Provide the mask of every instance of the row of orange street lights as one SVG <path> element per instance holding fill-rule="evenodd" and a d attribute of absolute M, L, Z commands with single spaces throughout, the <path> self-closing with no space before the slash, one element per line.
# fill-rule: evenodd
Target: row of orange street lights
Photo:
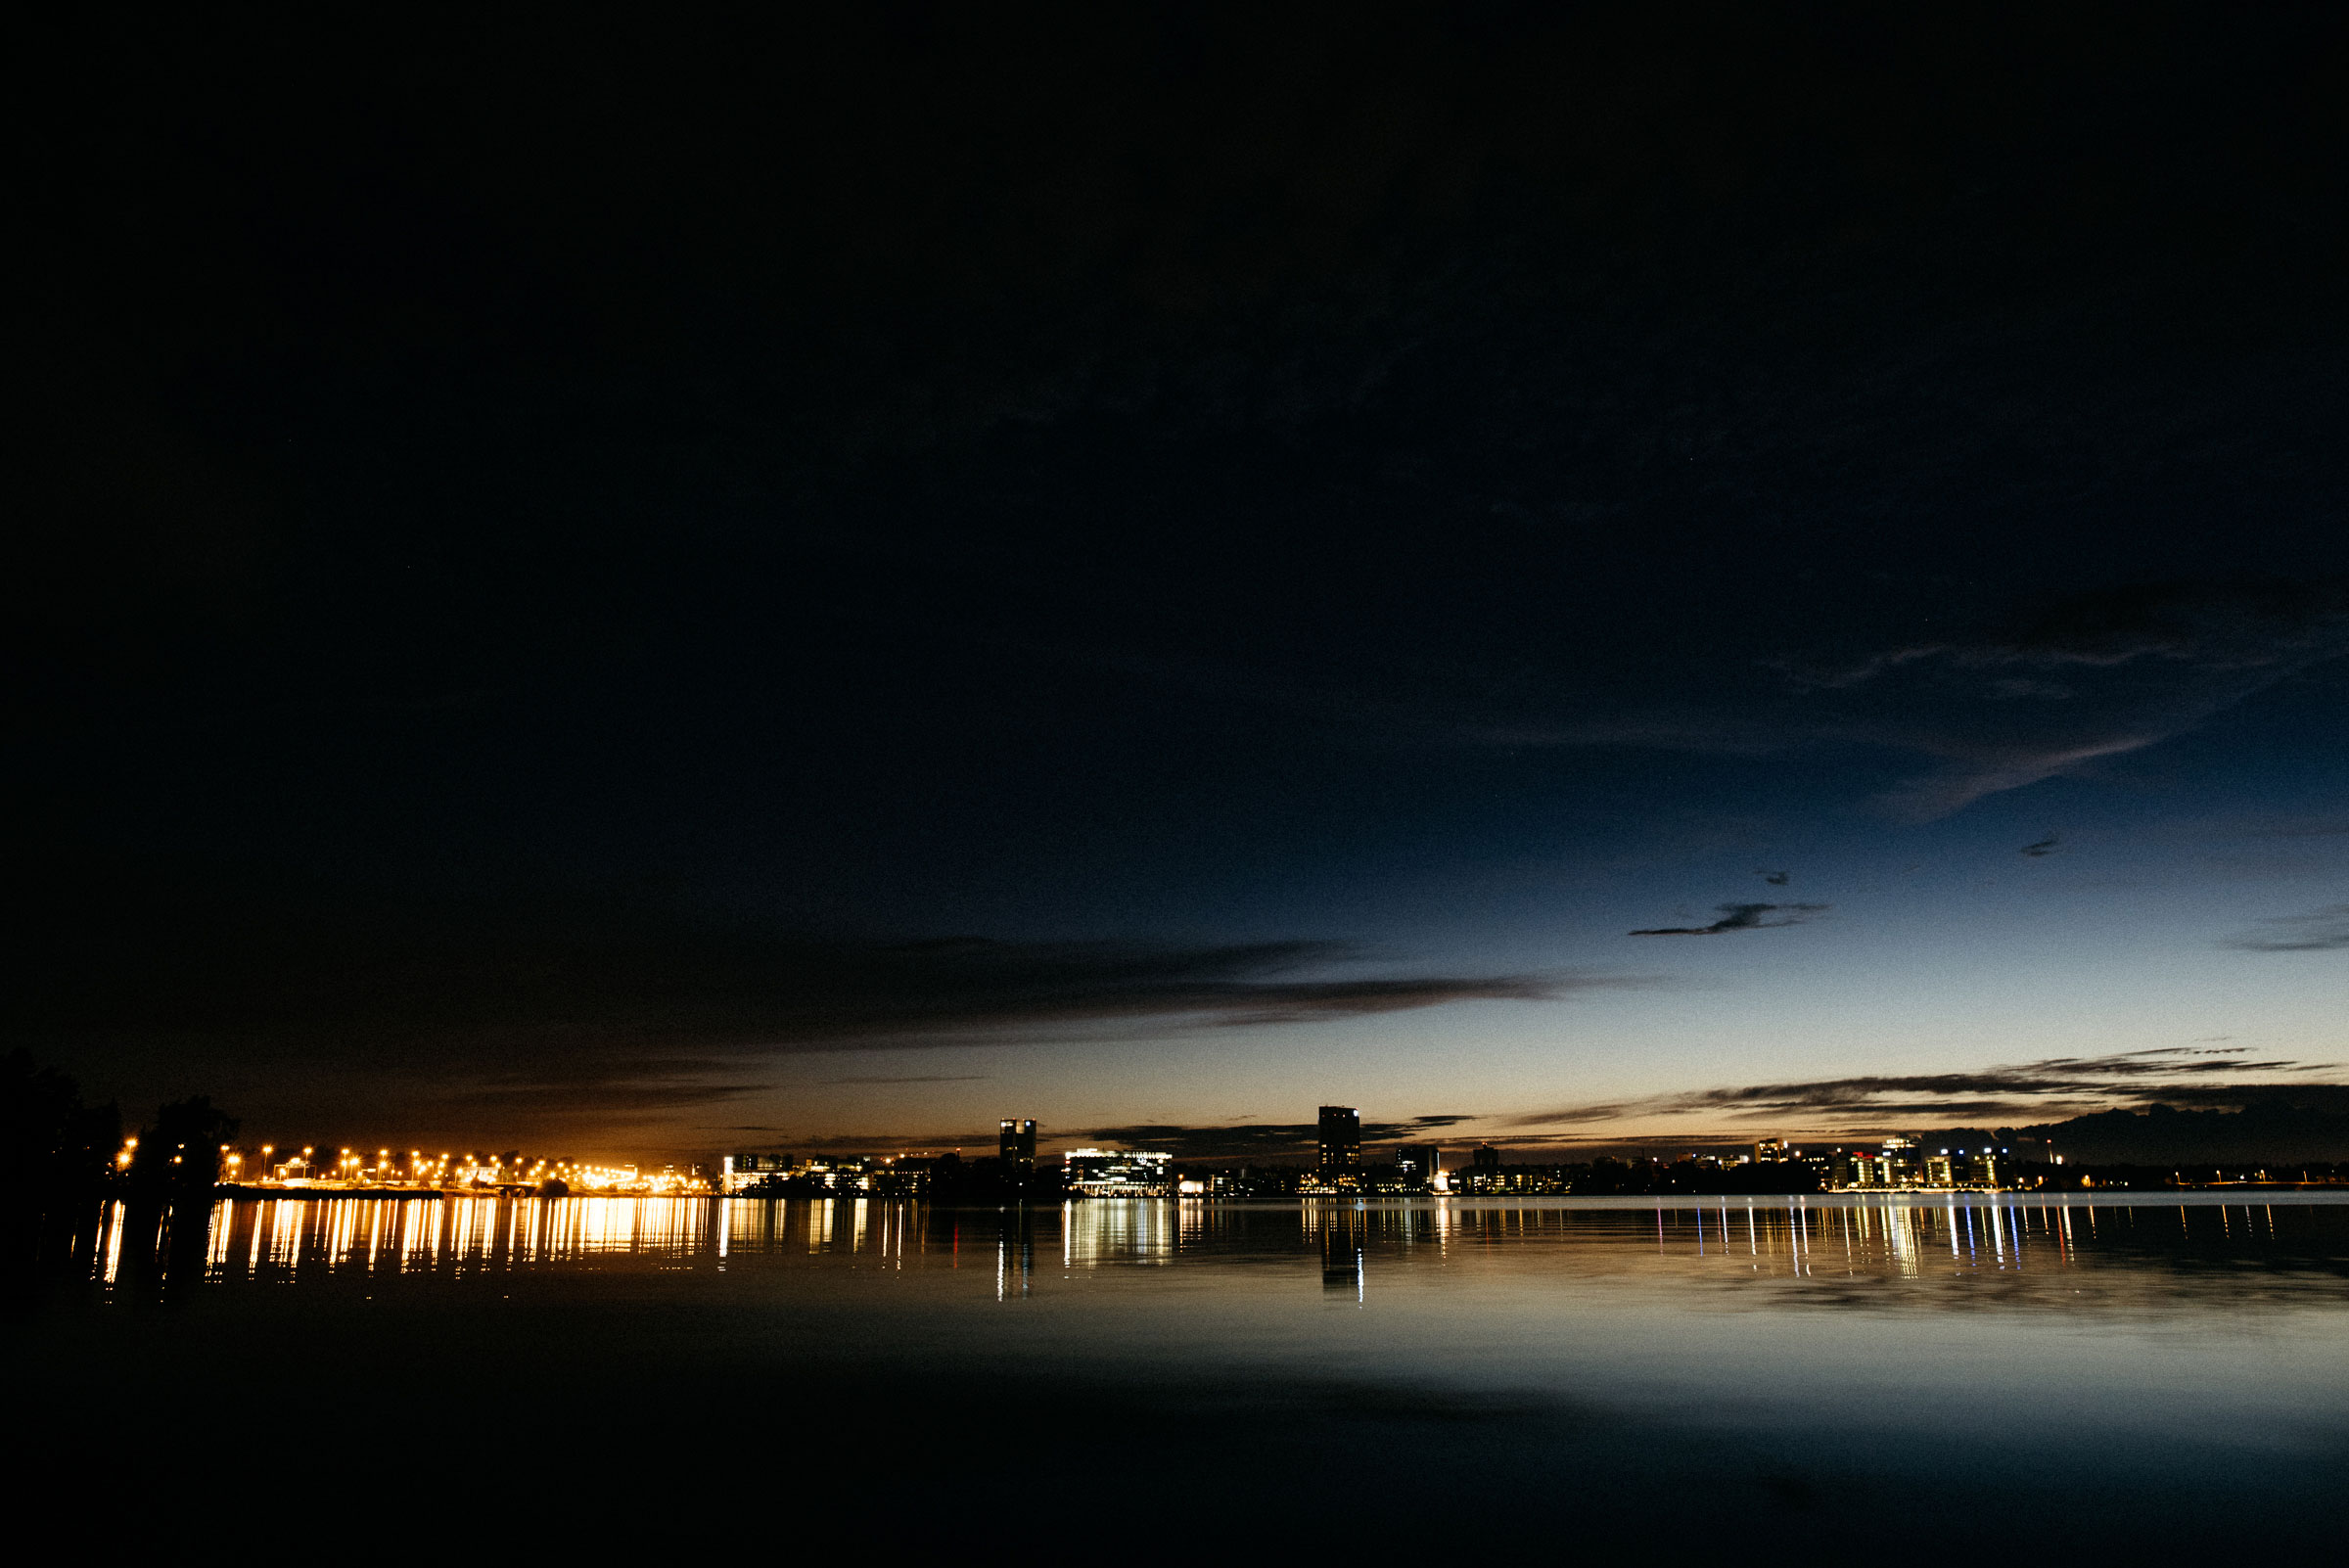
<path fill-rule="evenodd" d="M 342 1146 L 328 1181 L 355 1182 L 366 1179 L 422 1187 L 446 1185 L 452 1177 L 465 1184 L 483 1177 L 539 1182 L 550 1177 L 583 1190 L 689 1191 L 705 1185 L 670 1169 L 649 1177 L 636 1166 L 606 1167 L 541 1159 L 521 1166 L 508 1178 L 502 1159 L 481 1160 L 469 1152 L 460 1159 L 447 1151 L 431 1160 L 420 1150 L 409 1150 L 404 1179 L 394 1171 L 391 1148 L 379 1148 L 372 1168 L 358 1151 Z M 281 1164 L 275 1162 L 276 1145 L 263 1143 L 253 1181 L 267 1183 L 323 1178 L 313 1161 L 316 1146 L 306 1144 Z M 246 1157 L 231 1144 L 219 1145 L 225 1180 L 244 1182 Z M 116 1170 L 125 1171 L 135 1162 L 138 1137 L 126 1137 L 115 1157 Z"/>
<path fill-rule="evenodd" d="M 372 1166 L 361 1152 L 347 1146 L 340 1148 L 330 1172 L 315 1163 L 316 1146 L 307 1144 L 281 1164 L 274 1162 L 275 1144 L 261 1144 L 258 1180 L 277 1182 L 294 1179 L 355 1183 L 371 1179 L 382 1183 L 424 1187 L 468 1184 L 476 1180 L 538 1182 L 551 1177 L 583 1189 L 653 1191 L 690 1190 L 695 1183 L 671 1170 L 655 1176 L 644 1176 L 637 1167 L 603 1167 L 541 1159 L 516 1165 L 510 1173 L 500 1158 L 484 1159 L 469 1152 L 460 1157 L 445 1151 L 433 1159 L 419 1149 L 409 1150 L 404 1173 L 398 1170 L 390 1147 L 379 1148 Z M 223 1144 L 222 1151 L 229 1179 L 239 1179 L 245 1161 L 231 1146 Z M 135 1139 L 126 1145 L 119 1163 L 127 1166 Z"/>

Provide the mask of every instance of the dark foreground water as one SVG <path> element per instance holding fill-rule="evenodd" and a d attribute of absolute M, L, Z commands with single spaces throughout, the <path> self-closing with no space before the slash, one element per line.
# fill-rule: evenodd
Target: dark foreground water
<path fill-rule="evenodd" d="M 912 1552 L 1168 1561 L 1492 1550 L 1530 1560 L 1815 1558 L 1865 1550 L 1895 1560 L 2227 1560 L 2269 1547 L 2331 1552 L 2349 1522 L 2349 1207 L 2293 1195 L 2249 1202 L 2197 1195 L 2161 1201 L 1458 1201 L 1302 1207 L 1122 1201 L 1001 1213 L 884 1203 L 604 1199 L 234 1202 L 166 1274 L 118 1223 L 86 1262 L 18 1303 L 8 1397 L 36 1453 L 12 1481 L 41 1510 L 115 1545 L 376 1560 L 458 1551 L 737 1552 L 842 1560 Z"/>

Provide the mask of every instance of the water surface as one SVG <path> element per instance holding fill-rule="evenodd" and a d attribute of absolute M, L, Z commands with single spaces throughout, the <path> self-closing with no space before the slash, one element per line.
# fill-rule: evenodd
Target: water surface
<path fill-rule="evenodd" d="M 200 1263 L 159 1274 L 118 1214 L 78 1276 L 51 1287 L 18 1378 L 23 1407 L 66 1433 L 213 1423 L 235 1441 L 188 1446 L 179 1473 L 212 1488 L 282 1469 L 312 1476 L 321 1507 L 384 1463 L 574 1489 L 590 1470 L 622 1486 L 686 1473 L 750 1506 L 813 1490 L 898 1545 L 967 1545 L 982 1514 L 1003 1507 L 1132 1558 L 1349 1544 L 1725 1551 L 1765 1537 L 1937 1559 L 2038 1546 L 2137 1557 L 2299 1544 L 2340 1527 L 2349 1469 L 2349 1206 L 2289 1193 L 2136 1199 L 1480 1200 L 1267 1205 L 1098 1201 L 1046 1210 L 968 1211 L 860 1200 L 245 1200 L 215 1207 Z M 526 1516 L 475 1498 L 464 1528 L 494 1540 Z M 745 1525 L 730 1507 L 662 1527 L 727 1541 Z M 623 1507 L 599 1528 L 628 1533 L 649 1521 Z"/>

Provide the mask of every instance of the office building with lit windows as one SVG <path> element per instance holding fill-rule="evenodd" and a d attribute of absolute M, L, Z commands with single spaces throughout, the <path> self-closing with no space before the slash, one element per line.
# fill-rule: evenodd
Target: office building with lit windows
<path fill-rule="evenodd" d="M 719 1190 L 729 1194 L 776 1186 L 792 1174 L 794 1162 L 790 1156 L 778 1154 L 737 1153 L 722 1157 Z"/>
<path fill-rule="evenodd" d="M 1064 1173 L 1070 1197 L 1170 1197 L 1176 1194 L 1171 1154 L 1153 1151 L 1120 1151 L 1086 1147 L 1069 1151 L 1064 1157 Z"/>
<path fill-rule="evenodd" d="M 1360 1117 L 1355 1107 L 1324 1105 L 1318 1108 L 1318 1132 L 1319 1168 L 1326 1173 L 1357 1170 L 1360 1165 Z"/>
<path fill-rule="evenodd" d="M 1021 1171 L 1033 1170 L 1036 1158 L 1037 1124 L 1034 1119 L 1005 1119 L 999 1122 L 999 1156 L 1007 1167 Z"/>
<path fill-rule="evenodd" d="M 739 1153 L 725 1157 L 720 1166 L 720 1190 L 729 1194 L 761 1194 L 807 1197 L 836 1194 L 892 1197 L 917 1196 L 924 1191 L 943 1161 L 937 1156 L 788 1155 Z"/>

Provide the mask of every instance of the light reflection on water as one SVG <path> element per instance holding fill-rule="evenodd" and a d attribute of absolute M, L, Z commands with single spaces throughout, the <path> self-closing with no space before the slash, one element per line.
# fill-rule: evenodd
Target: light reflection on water
<path fill-rule="evenodd" d="M 1371 1304 L 1383 1286 L 1444 1278 L 1462 1290 L 1502 1275 L 1599 1277 L 1728 1287 L 1770 1282 L 1778 1301 L 1964 1306 L 2054 1296 L 2118 1305 L 2133 1297 L 2172 1302 L 2194 1294 L 2239 1306 L 2281 1300 L 2342 1302 L 2349 1207 L 2292 1194 L 2249 1203 L 2197 1194 L 2137 1201 L 1938 1197 L 1928 1201 L 1730 1200 L 1475 1200 L 1234 1205 L 1170 1200 L 1100 1200 L 1034 1210 L 944 1210 L 897 1201 L 620 1197 L 231 1200 L 214 1207 L 204 1272 L 207 1284 L 295 1283 L 339 1275 L 460 1277 L 550 1268 L 785 1267 L 795 1261 L 902 1269 L 991 1268 L 998 1298 L 1030 1297 L 1052 1281 L 1111 1268 L 1318 1267 L 1323 1289 Z M 94 1254 L 102 1283 L 120 1276 L 125 1215 L 115 1206 Z"/>
<path fill-rule="evenodd" d="M 652 1198 L 240 1200 L 219 1204 L 186 1273 L 140 1271 L 160 1222 L 115 1212 L 87 1257 L 97 1312 L 59 1315 L 50 1353 L 23 1360 L 58 1412 L 129 1405 L 225 1363 L 277 1381 L 252 1400 L 299 1407 L 329 1377 L 351 1407 L 462 1406 L 490 1389 L 512 1409 L 576 1398 L 658 1427 L 735 1430 L 751 1474 L 840 1459 L 830 1485 L 864 1486 L 868 1449 L 794 1436 L 859 1420 L 871 1453 L 899 1453 L 903 1430 L 991 1434 L 1000 1409 L 1026 1410 L 1001 1439 L 954 1437 L 954 1462 L 994 1486 L 1074 1429 L 1187 1432 L 1181 1471 L 1203 1495 L 1236 1496 L 1298 1463 L 1330 1485 L 1393 1464 L 1401 1444 L 1457 1487 L 1514 1497 L 1566 1484 L 1614 1530 L 1687 1511 L 1677 1478 L 1705 1466 L 1728 1480 L 1714 1520 L 1888 1486 L 1904 1497 L 2031 1494 L 2032 1527 L 2099 1542 L 2112 1521 L 2073 1507 L 2073 1487 L 2127 1500 L 2139 1539 L 2243 1514 L 2247 1498 L 2295 1530 L 2349 1492 L 2349 1205 L 2315 1195 L 2198 1194 L 2116 1202 L 1998 1197 L 1670 1201 L 1554 1199 L 1223 1205 L 1185 1200 L 1094 1201 L 1047 1209 L 957 1210 L 892 1201 Z"/>

